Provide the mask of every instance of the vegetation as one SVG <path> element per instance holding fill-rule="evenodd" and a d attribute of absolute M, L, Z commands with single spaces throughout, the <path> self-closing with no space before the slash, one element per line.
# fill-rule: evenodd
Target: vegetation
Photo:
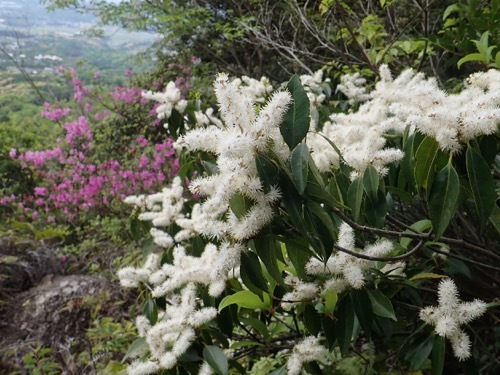
<path fill-rule="evenodd" d="M 156 65 L 145 74 L 106 79 L 105 61 L 94 60 L 88 69 L 61 70 L 55 75 L 29 75 L 29 85 L 21 83 L 28 73 L 1 75 L 6 94 L 0 95 L 0 232 L 22 250 L 17 254 L 0 254 L 1 273 L 9 276 L 31 250 L 49 242 L 51 254 L 64 259 L 68 272 L 104 276 L 134 291 L 110 307 L 104 294 L 80 302 L 93 321 L 82 338 L 63 349 L 54 343 L 38 342 L 20 358 L 19 373 L 124 373 L 139 374 L 296 374 L 497 373 L 499 353 L 498 302 L 499 164 L 500 0 L 401 1 L 214 1 L 126 0 L 115 4 L 94 0 L 42 0 L 51 9 L 72 8 L 95 14 L 103 25 L 112 24 L 162 35 L 149 53 L 156 55 Z M 21 291 L 6 287 L 1 296 L 11 299 Z M 59 45 L 56 53 L 67 54 L 67 40 Z"/>

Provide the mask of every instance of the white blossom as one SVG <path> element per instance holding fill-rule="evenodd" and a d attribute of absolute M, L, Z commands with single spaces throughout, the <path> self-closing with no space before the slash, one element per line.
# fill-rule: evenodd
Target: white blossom
<path fill-rule="evenodd" d="M 323 287 L 324 291 L 333 290 L 341 292 L 350 287 L 357 289 L 363 288 L 366 280 L 365 274 L 368 269 L 373 266 L 374 262 L 369 260 L 363 259 L 341 251 L 337 251 L 324 262 L 314 257 L 311 258 L 306 265 L 306 272 L 311 275 L 319 275 L 334 276 L 327 280 Z M 346 223 L 342 223 L 340 227 L 337 246 L 355 252 L 359 252 L 355 247 L 354 230 Z M 393 250 L 393 246 L 391 242 L 387 240 L 381 240 L 376 243 L 367 245 L 361 253 L 368 256 L 377 257 L 381 257 L 388 254 Z"/>
<path fill-rule="evenodd" d="M 300 375 L 302 367 L 304 363 L 310 362 L 318 359 L 326 349 L 325 347 L 321 345 L 319 339 L 313 336 L 308 336 L 295 345 L 292 353 L 288 360 L 287 365 L 288 375 Z"/>
<path fill-rule="evenodd" d="M 455 356 L 461 361 L 470 357 L 470 340 L 466 333 L 461 330 L 460 326 L 467 323 L 480 316 L 486 311 L 486 305 L 483 301 L 476 299 L 470 302 L 461 302 L 458 297 L 458 291 L 453 279 L 444 279 L 439 283 L 438 290 L 438 306 L 429 306 L 420 310 L 420 319 L 430 325 L 434 326 L 437 334 L 450 340 Z"/>
<path fill-rule="evenodd" d="M 179 113 L 183 114 L 188 104 L 186 100 L 182 99 L 180 90 L 176 87 L 175 83 L 171 81 L 167 85 L 164 92 L 158 92 L 154 93 L 151 91 L 145 91 L 141 94 L 144 98 L 158 102 L 160 105 L 156 108 L 156 112 L 159 119 L 168 119 L 171 115 L 173 109 L 175 108 Z"/>

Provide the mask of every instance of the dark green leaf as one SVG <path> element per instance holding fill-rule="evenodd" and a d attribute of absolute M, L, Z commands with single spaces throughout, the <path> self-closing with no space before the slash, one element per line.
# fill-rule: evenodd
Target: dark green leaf
<path fill-rule="evenodd" d="M 431 167 L 438 152 L 439 147 L 438 143 L 434 138 L 430 137 L 425 137 L 423 141 L 420 144 L 416 152 L 415 157 L 415 161 L 416 161 L 414 174 L 416 183 L 417 185 L 422 187 L 427 191 L 430 185 L 429 177 L 433 175 Z"/>
<path fill-rule="evenodd" d="M 408 350 L 405 356 L 406 360 L 409 361 L 411 370 L 414 371 L 421 369 L 424 362 L 429 356 L 433 348 L 434 340 L 434 335 L 430 334 L 425 335 L 420 335 L 417 339 L 412 341 Z"/>
<path fill-rule="evenodd" d="M 336 341 L 335 323 L 333 319 L 326 315 L 321 314 L 320 316 L 323 329 L 323 332 L 327 341 L 330 352 L 333 348 Z"/>
<path fill-rule="evenodd" d="M 321 328 L 321 319 L 319 314 L 316 310 L 312 304 L 309 303 L 305 305 L 303 315 L 303 321 L 305 326 L 311 335 L 316 336 L 319 332 Z"/>
<path fill-rule="evenodd" d="M 263 292 L 268 292 L 268 285 L 263 275 L 259 259 L 256 254 L 249 252 L 242 252 L 241 258 L 240 275 L 244 284 L 248 287 L 248 289 L 256 294 L 264 301 Z"/>
<path fill-rule="evenodd" d="M 253 239 L 254 249 L 266 268 L 268 272 L 274 279 L 278 283 L 282 282 L 281 272 L 278 265 L 278 254 L 281 250 L 278 245 L 274 239 L 267 237 Z"/>
<path fill-rule="evenodd" d="M 466 168 L 473 197 L 480 220 L 481 228 L 483 228 L 493 209 L 496 197 L 495 184 L 491 171 L 487 163 L 479 152 L 469 145 L 466 152 Z"/>
<path fill-rule="evenodd" d="M 436 240 L 442 235 L 448 226 L 450 221 L 454 214 L 457 206 L 460 189 L 459 177 L 454 167 L 450 163 L 443 168 L 443 169 L 438 172 L 430 193 L 429 200 L 429 213 Z"/>
<path fill-rule="evenodd" d="M 371 302 L 373 313 L 379 316 L 389 318 L 395 321 L 397 321 L 394 311 L 393 307 L 390 301 L 381 291 L 377 290 L 367 290 L 368 296 Z"/>
<path fill-rule="evenodd" d="M 367 294 L 365 290 L 355 290 L 351 293 L 351 297 L 355 313 L 362 328 L 369 337 L 373 321 L 373 316 L 372 305 L 370 299 Z"/>
<path fill-rule="evenodd" d="M 299 143 L 292 152 L 291 157 L 291 169 L 295 185 L 299 194 L 303 194 L 305 190 L 307 184 L 309 167 L 309 149 L 305 143 Z"/>
<path fill-rule="evenodd" d="M 207 345 L 203 350 L 203 357 L 213 370 L 219 375 L 227 375 L 229 370 L 228 362 L 227 358 L 223 352 L 220 348 L 212 345 Z"/>
<path fill-rule="evenodd" d="M 346 356 L 349 348 L 354 328 L 354 321 L 355 316 L 353 308 L 351 298 L 344 298 L 339 304 L 337 314 L 337 318 L 338 320 L 335 326 L 335 330 L 336 336 L 338 342 L 342 357 Z"/>
<path fill-rule="evenodd" d="M 364 189 L 362 177 L 358 177 L 353 181 L 349 187 L 347 194 L 347 201 L 348 205 L 351 209 L 353 221 L 358 221 L 360 212 Z"/>
<path fill-rule="evenodd" d="M 277 165 L 265 155 L 257 154 L 255 158 L 256 166 L 259 177 L 262 182 L 264 191 L 269 193 L 269 188 L 278 184 L 279 180 L 279 169 Z"/>
<path fill-rule="evenodd" d="M 296 241 L 292 241 L 289 239 L 283 239 L 286 243 L 286 250 L 289 258 L 296 271 L 298 276 L 302 278 L 302 277 L 306 277 L 305 269 L 305 265 L 311 257 L 312 255 L 311 251 L 308 249 L 307 244 L 302 244 Z"/>
<path fill-rule="evenodd" d="M 384 226 L 385 222 L 385 218 L 388 211 L 388 207 L 387 200 L 382 191 L 379 190 L 377 191 L 378 195 L 374 201 L 371 197 L 367 196 L 365 200 L 365 213 L 369 223 L 374 226 L 380 228 Z"/>
<path fill-rule="evenodd" d="M 309 129 L 310 123 L 310 117 L 309 113 L 310 109 L 310 105 L 308 97 L 301 84 L 298 76 L 294 75 L 287 84 L 287 90 L 291 93 L 293 100 L 292 104 L 285 115 L 280 130 L 284 140 L 290 149 L 293 150 L 302 140 L 306 135 Z"/>
<path fill-rule="evenodd" d="M 435 336 L 432 352 L 431 359 L 432 366 L 431 371 L 431 375 L 440 375 L 443 373 L 445 356 L 445 338 L 440 336 Z"/>
<path fill-rule="evenodd" d="M 304 223 L 302 215 L 302 198 L 297 192 L 292 183 L 285 174 L 281 174 L 280 185 L 282 192 L 282 201 L 286 211 L 286 213 L 292 222 L 295 227 L 300 231 L 304 231 Z M 301 233 L 306 234 L 305 231 Z"/>
<path fill-rule="evenodd" d="M 377 171 L 376 170 L 371 164 L 365 171 L 363 175 L 363 179 L 364 189 L 368 197 L 369 197 L 375 200 L 377 198 L 377 194 L 379 185 L 379 180 L 380 178 Z"/>

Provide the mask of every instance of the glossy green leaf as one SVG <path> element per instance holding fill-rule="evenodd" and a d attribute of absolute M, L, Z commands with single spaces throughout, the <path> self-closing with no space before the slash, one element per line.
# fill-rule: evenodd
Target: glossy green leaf
<path fill-rule="evenodd" d="M 263 185 L 263 189 L 266 193 L 269 192 L 270 187 L 278 185 L 279 179 L 279 166 L 270 159 L 265 155 L 257 154 L 255 158 L 256 166 L 259 177 Z"/>
<path fill-rule="evenodd" d="M 388 298 L 379 290 L 367 290 L 368 296 L 371 302 L 373 313 L 376 315 L 387 318 L 397 321 L 392 304 Z"/>
<path fill-rule="evenodd" d="M 219 347 L 211 345 L 207 345 L 203 350 L 203 358 L 218 375 L 227 375 L 229 372 L 228 360 L 224 353 Z"/>
<path fill-rule="evenodd" d="M 243 290 L 227 296 L 223 298 L 219 305 L 219 312 L 223 310 L 226 307 L 235 304 L 241 307 L 250 309 L 255 310 L 257 309 L 268 310 L 271 308 L 271 301 L 270 297 L 268 293 L 263 293 L 263 300 L 257 295 L 249 290 Z"/>
<path fill-rule="evenodd" d="M 365 334 L 370 335 L 371 330 L 373 321 L 373 316 L 372 305 L 369 297 L 365 290 L 353 290 L 350 294 L 352 300 L 354 311 L 362 328 L 365 332 Z"/>
<path fill-rule="evenodd" d="M 466 164 L 467 174 L 469 178 L 469 182 L 475 204 L 480 220 L 481 227 L 483 227 L 485 223 L 488 219 L 494 207 L 496 198 L 495 183 L 489 166 L 480 153 L 475 149 L 469 145 L 466 152 Z"/>
<path fill-rule="evenodd" d="M 423 187 L 426 191 L 430 185 L 429 182 L 430 175 L 432 175 L 432 166 L 438 152 L 439 148 L 439 144 L 434 138 L 430 137 L 425 137 L 423 141 L 420 144 L 416 152 L 415 157 L 415 168 L 414 173 L 415 181 L 418 186 Z"/>
<path fill-rule="evenodd" d="M 286 211 L 287 216 L 289 217 L 295 227 L 304 234 L 303 229 L 304 228 L 302 201 L 302 197 L 298 193 L 294 187 L 292 182 L 288 178 L 285 174 L 282 174 L 280 180 L 280 187 L 282 191 L 282 201 Z"/>
<path fill-rule="evenodd" d="M 443 374 L 445 355 L 445 338 L 441 336 L 436 336 L 434 340 L 432 352 L 431 357 L 431 365 L 432 363 L 431 372 L 432 375 L 439 375 Z"/>
<path fill-rule="evenodd" d="M 267 237 L 263 238 L 257 238 L 253 240 L 255 251 L 266 268 L 267 271 L 273 278 L 278 284 L 282 282 L 281 272 L 279 268 L 278 261 L 279 252 L 282 252 L 278 245 L 274 239 Z"/>
<path fill-rule="evenodd" d="M 293 150 L 304 138 L 309 130 L 310 122 L 310 104 L 306 93 L 302 86 L 298 76 L 294 74 L 287 85 L 287 90 L 292 94 L 293 101 L 285 115 L 282 123 L 280 127 L 280 131 L 284 140 L 290 149 Z"/>
<path fill-rule="evenodd" d="M 472 61 L 477 61 L 485 63 L 487 63 L 486 57 L 480 53 L 471 53 L 473 54 L 469 54 L 460 59 L 457 63 L 458 68 L 460 69 L 460 68 L 464 63 Z"/>
<path fill-rule="evenodd" d="M 436 239 L 438 239 L 444 232 L 448 226 L 455 212 L 457 206 L 460 189 L 460 184 L 458 175 L 454 167 L 450 163 L 443 168 L 443 169 L 438 172 L 430 193 L 429 200 L 429 213 Z"/>
<path fill-rule="evenodd" d="M 372 199 L 376 199 L 379 185 L 379 180 L 380 178 L 378 173 L 375 168 L 371 165 L 365 170 L 365 171 L 363 175 L 363 181 L 364 189 L 368 197 Z"/>
<path fill-rule="evenodd" d="M 383 191 L 378 190 L 376 200 L 368 196 L 366 197 L 364 206 L 365 210 L 365 214 L 368 221 L 372 226 L 380 228 L 384 226 L 385 222 L 385 218 L 389 208 L 386 197 L 382 192 Z"/>
<path fill-rule="evenodd" d="M 268 285 L 263 275 L 259 259 L 256 254 L 249 252 L 244 252 L 241 256 L 240 275 L 244 284 L 248 289 L 256 294 L 264 301 L 263 292 L 268 292 Z"/>
<path fill-rule="evenodd" d="M 308 248 L 307 244 L 302 244 L 296 241 L 292 241 L 289 239 L 283 239 L 286 243 L 286 248 L 287 254 L 299 277 L 306 277 L 305 268 L 306 264 L 313 254 Z"/>
<path fill-rule="evenodd" d="M 354 321 L 355 316 L 351 300 L 350 298 L 344 298 L 340 303 L 338 307 L 337 316 L 337 321 L 335 326 L 335 330 L 337 341 L 339 345 L 340 351 L 343 358 L 347 355 L 351 341 L 354 328 Z"/>
<path fill-rule="evenodd" d="M 144 314 L 148 319 L 152 325 L 156 323 L 158 318 L 158 313 L 157 306 L 155 302 L 152 298 L 148 298 L 145 302 L 143 309 Z"/>
<path fill-rule="evenodd" d="M 134 340 L 134 341 L 130 346 L 128 350 L 120 363 L 124 363 L 128 358 L 134 358 L 138 356 L 142 353 L 147 350 L 148 346 L 147 342 L 145 337 L 141 337 Z"/>
<path fill-rule="evenodd" d="M 310 155 L 308 147 L 305 143 L 301 143 L 296 146 L 292 152 L 290 164 L 291 164 L 291 169 L 295 185 L 299 194 L 303 194 L 307 185 L 309 168 L 309 157 Z"/>
<path fill-rule="evenodd" d="M 321 317 L 312 304 L 309 303 L 305 305 L 302 319 L 305 326 L 311 335 L 316 336 L 320 332 L 321 328 Z"/>
<path fill-rule="evenodd" d="M 358 177 L 353 181 L 349 187 L 347 195 L 347 201 L 348 205 L 351 209 L 353 221 L 358 221 L 360 213 L 364 189 L 362 177 Z"/>

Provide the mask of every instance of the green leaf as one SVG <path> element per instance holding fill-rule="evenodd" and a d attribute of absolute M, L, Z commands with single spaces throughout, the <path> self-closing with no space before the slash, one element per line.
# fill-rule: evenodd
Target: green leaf
<path fill-rule="evenodd" d="M 434 334 L 426 334 L 424 335 L 420 335 L 419 337 L 412 341 L 408 350 L 405 355 L 405 359 L 410 362 L 410 370 L 415 371 L 420 370 L 424 362 L 429 356 L 433 348 L 434 340 Z"/>
<path fill-rule="evenodd" d="M 241 258 L 240 275 L 244 284 L 248 287 L 248 289 L 256 294 L 264 301 L 263 292 L 268 292 L 268 285 L 266 280 L 263 275 L 262 270 L 259 259 L 255 253 L 249 252 L 242 252 Z"/>
<path fill-rule="evenodd" d="M 284 140 L 290 149 L 293 150 L 302 140 L 306 135 L 309 129 L 310 123 L 310 117 L 309 113 L 310 109 L 310 104 L 306 93 L 301 84 L 298 75 L 293 75 L 287 85 L 287 89 L 291 93 L 293 100 L 292 104 L 285 115 L 280 130 Z"/>
<path fill-rule="evenodd" d="M 373 316 L 372 305 L 369 297 L 365 290 L 355 290 L 350 293 L 355 313 L 362 328 L 368 336 L 370 335 L 373 321 Z"/>
<path fill-rule="evenodd" d="M 379 180 L 380 178 L 375 168 L 371 164 L 365 171 L 363 175 L 363 181 L 364 189 L 368 197 L 369 197 L 375 200 L 377 199 L 377 195 L 379 184 Z"/>
<path fill-rule="evenodd" d="M 450 162 L 442 169 L 438 172 L 430 193 L 428 205 L 429 205 L 429 213 L 433 228 L 436 241 L 442 235 L 448 226 L 455 212 L 457 206 L 460 189 L 460 184 L 458 174 Z"/>
<path fill-rule="evenodd" d="M 336 336 L 338 342 L 342 357 L 346 357 L 350 344 L 354 328 L 354 318 L 355 316 L 353 308 L 351 298 L 344 298 L 340 303 L 338 308 L 337 317 L 337 322 L 335 326 L 335 330 Z"/>
<path fill-rule="evenodd" d="M 427 191 L 430 185 L 429 181 L 431 174 L 432 169 L 431 167 L 434 161 L 437 154 L 439 148 L 439 144 L 434 138 L 430 137 L 425 137 L 423 141 L 420 144 L 416 152 L 415 157 L 415 161 L 416 161 L 414 174 L 417 185 L 423 187 Z"/>
<path fill-rule="evenodd" d="M 253 240 L 254 246 L 255 251 L 266 268 L 268 272 L 274 279 L 278 283 L 282 283 L 281 271 L 280 271 L 278 263 L 278 253 L 280 250 L 278 245 L 274 239 L 267 237 L 262 238 L 257 238 Z"/>
<path fill-rule="evenodd" d="M 432 279 L 441 278 L 445 278 L 448 276 L 433 273 L 429 273 L 425 272 L 423 273 L 419 273 L 411 277 L 409 280 L 413 281 L 418 280 Z"/>
<path fill-rule="evenodd" d="M 303 322 L 305 326 L 311 335 L 316 336 L 320 332 L 321 328 L 321 317 L 312 304 L 309 303 L 305 305 L 303 315 Z"/>
<path fill-rule="evenodd" d="M 275 370 L 268 375 L 286 375 L 287 373 L 287 371 L 285 367 L 282 367 L 280 368 L 276 370 Z"/>
<path fill-rule="evenodd" d="M 134 341 L 130 346 L 128 350 L 120 363 L 124 363 L 128 358 L 134 358 L 140 355 L 148 346 L 147 342 L 145 337 L 141 337 L 134 340 Z"/>
<path fill-rule="evenodd" d="M 307 235 L 307 234 L 304 230 L 304 222 L 302 214 L 302 199 L 293 186 L 293 184 L 283 172 L 280 181 L 280 187 L 282 190 L 282 201 L 285 208 L 286 213 L 292 222 L 295 227 L 304 234 Z"/>
<path fill-rule="evenodd" d="M 219 347 L 211 345 L 207 345 L 203 350 L 203 357 L 205 360 L 218 375 L 227 375 L 229 370 L 228 362 L 227 358 L 224 353 Z"/>
<path fill-rule="evenodd" d="M 328 290 L 330 291 L 326 291 L 323 295 L 324 301 L 324 313 L 329 315 L 333 314 L 338 300 L 338 295 L 336 291 L 334 290 Z"/>
<path fill-rule="evenodd" d="M 143 310 L 144 314 L 148 319 L 153 326 L 157 321 L 158 317 L 158 313 L 157 306 L 155 302 L 152 298 L 148 298 L 145 302 Z"/>
<path fill-rule="evenodd" d="M 487 163 L 479 152 L 469 145 L 466 152 L 466 168 L 473 197 L 478 214 L 479 215 L 481 228 L 483 228 L 491 213 L 495 204 L 496 197 L 495 184 L 491 171 Z"/>
<path fill-rule="evenodd" d="M 302 278 L 306 276 L 305 269 L 305 265 L 308 261 L 311 258 L 312 254 L 306 244 L 302 244 L 296 241 L 293 241 L 289 239 L 282 239 L 286 244 L 286 249 L 288 257 L 295 269 L 298 276 Z"/>
<path fill-rule="evenodd" d="M 352 217 L 354 221 L 358 222 L 360 212 L 364 189 L 362 177 L 358 177 L 353 181 L 349 187 L 347 194 L 347 202 L 352 211 Z"/>
<path fill-rule="evenodd" d="M 219 305 L 218 311 L 220 312 L 226 307 L 235 304 L 241 307 L 250 309 L 255 310 L 259 309 L 264 310 L 269 310 L 271 307 L 271 301 L 270 297 L 268 293 L 263 293 L 263 300 L 257 295 L 249 290 L 243 290 L 230 295 L 223 298 Z"/>
<path fill-rule="evenodd" d="M 431 361 L 432 365 L 431 372 L 432 375 L 440 375 L 443 373 L 445 356 L 445 338 L 440 336 L 435 336 L 431 357 Z"/>
<path fill-rule="evenodd" d="M 384 226 L 385 222 L 385 218 L 388 211 L 388 207 L 387 200 L 382 191 L 378 190 L 377 193 L 377 197 L 375 200 L 368 196 L 366 198 L 364 206 L 365 210 L 366 217 L 368 221 L 372 226 L 380 228 Z"/>
<path fill-rule="evenodd" d="M 258 346 L 263 347 L 266 345 L 255 341 L 245 340 L 243 341 L 238 341 L 231 344 L 230 349 L 237 349 L 245 347 L 253 347 Z"/>
<path fill-rule="evenodd" d="M 265 155 L 257 154 L 255 158 L 256 166 L 259 177 L 262 182 L 264 192 L 269 192 L 270 187 L 278 185 L 279 179 L 279 166 L 266 156 Z"/>
<path fill-rule="evenodd" d="M 488 60 L 486 60 L 486 56 L 485 56 L 480 53 L 471 53 L 473 54 L 469 54 L 464 57 L 457 62 L 457 66 L 460 70 L 460 68 L 464 63 L 472 61 L 478 61 L 484 63 L 488 63 Z"/>
<path fill-rule="evenodd" d="M 240 321 L 247 326 L 251 327 L 261 334 L 264 339 L 266 340 L 270 337 L 269 333 L 268 326 L 260 320 L 255 318 L 240 318 Z"/>
<path fill-rule="evenodd" d="M 393 307 L 390 301 L 381 291 L 377 290 L 367 290 L 368 296 L 371 302 L 373 313 L 376 315 L 387 318 L 397 321 L 394 311 Z"/>
<path fill-rule="evenodd" d="M 244 195 L 239 193 L 235 193 L 230 199 L 229 203 L 232 211 L 238 219 L 239 219 L 243 218 L 250 209 L 252 207 L 253 203 L 249 198 Z"/>
<path fill-rule="evenodd" d="M 309 167 L 309 157 L 310 155 L 308 147 L 305 143 L 301 143 L 296 146 L 292 152 L 291 157 L 291 169 L 295 185 L 297 188 L 298 193 L 302 195 L 304 192 L 307 184 Z"/>

